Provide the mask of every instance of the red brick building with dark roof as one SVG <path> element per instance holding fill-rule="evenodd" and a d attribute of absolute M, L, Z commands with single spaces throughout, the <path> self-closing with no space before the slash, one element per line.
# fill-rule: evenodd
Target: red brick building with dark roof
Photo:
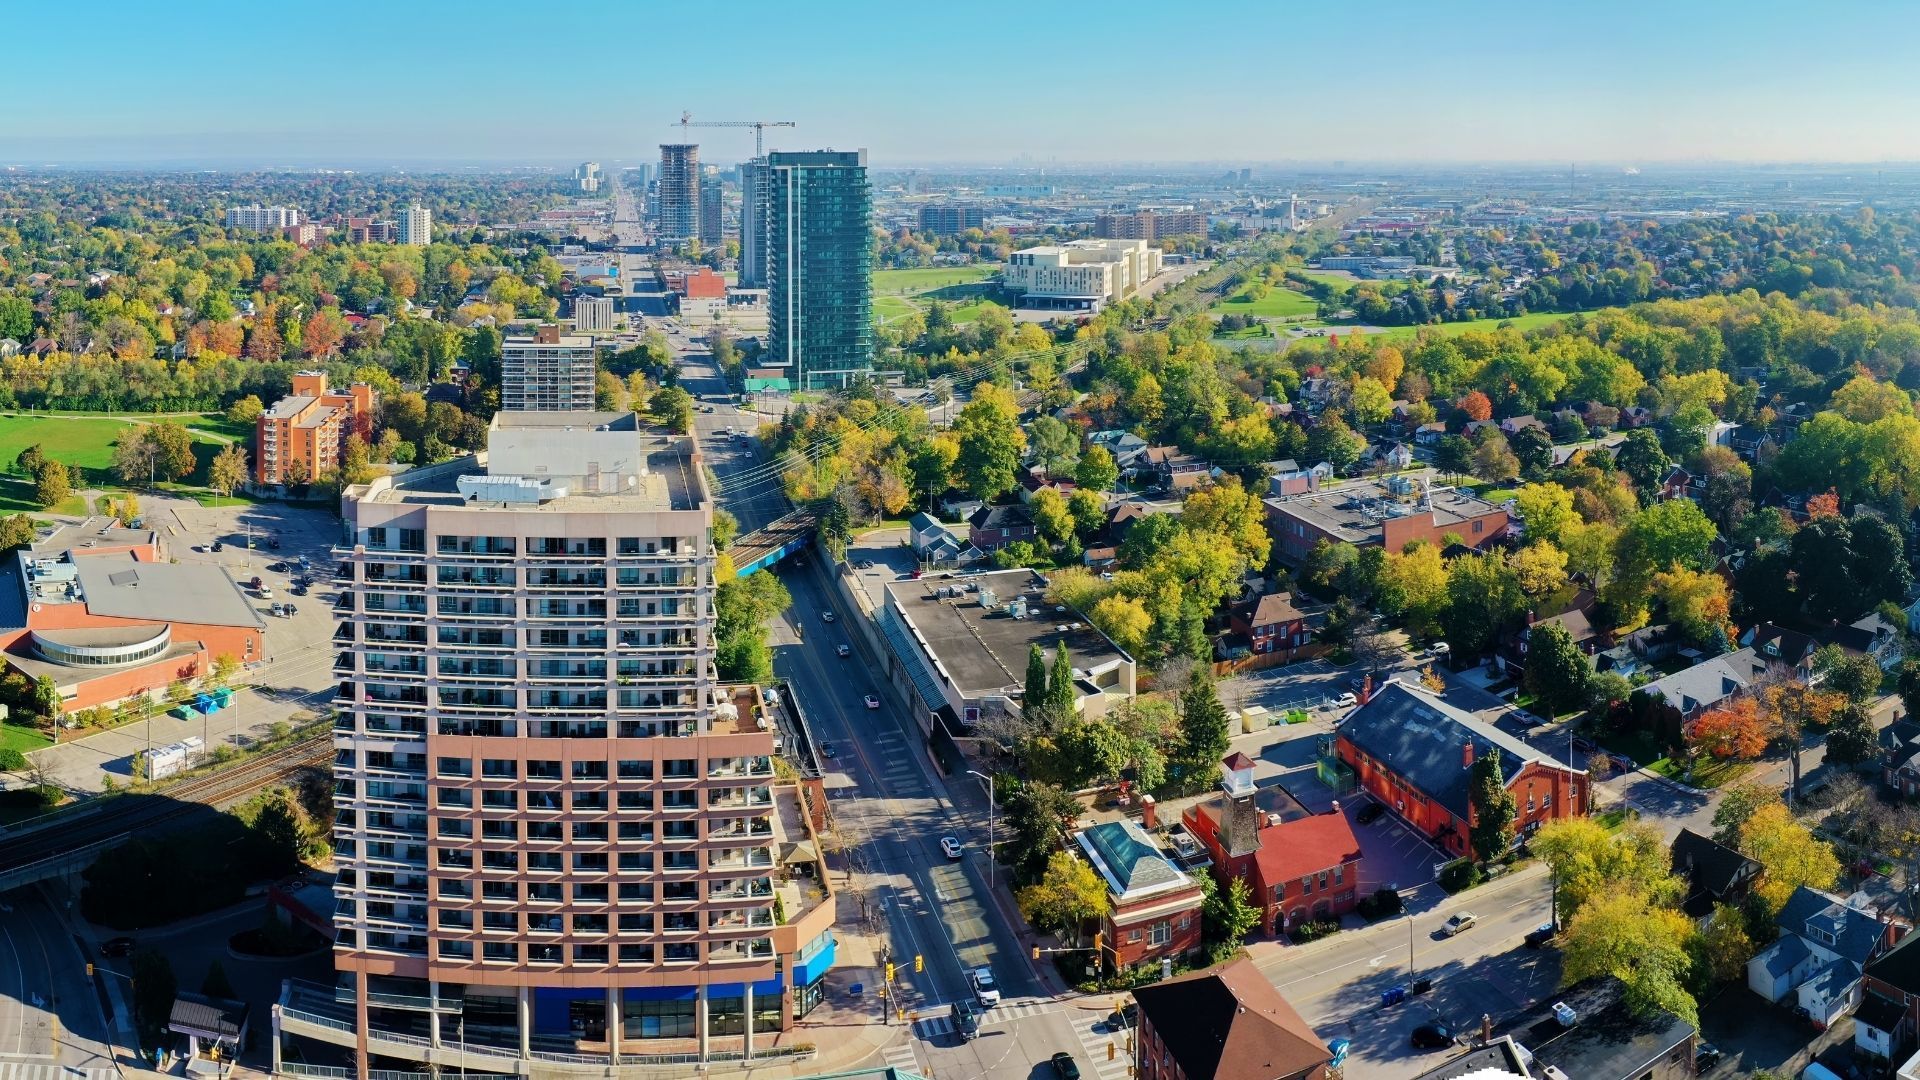
<path fill-rule="evenodd" d="M 1281 649 L 1299 648 L 1310 643 L 1312 636 L 1307 626 L 1307 615 L 1297 607 L 1291 592 L 1277 592 L 1263 595 L 1234 606 L 1230 611 L 1230 625 L 1234 632 L 1247 638 L 1252 652 L 1259 654 Z"/>
<path fill-rule="evenodd" d="M 1136 1074 L 1142 1080 L 1326 1080 L 1332 1055 L 1324 1042 L 1249 959 L 1242 957 L 1220 966 L 1141 987 L 1133 993 L 1139 1007 Z"/>
<path fill-rule="evenodd" d="M 1223 762 L 1222 796 L 1188 808 L 1181 822 L 1208 850 L 1216 879 L 1223 888 L 1235 877 L 1247 881 L 1250 900 L 1261 908 L 1263 934 L 1283 933 L 1308 921 L 1337 918 L 1357 907 L 1362 848 L 1345 814 L 1338 809 L 1325 814 L 1311 815 L 1280 788 L 1256 789 L 1252 779 L 1253 761 L 1238 751 Z"/>

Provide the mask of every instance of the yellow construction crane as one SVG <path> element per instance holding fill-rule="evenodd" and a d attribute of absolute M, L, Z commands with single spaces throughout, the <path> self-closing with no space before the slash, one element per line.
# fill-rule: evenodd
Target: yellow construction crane
<path fill-rule="evenodd" d="M 756 158 L 765 156 L 763 143 L 764 129 L 781 127 L 792 128 L 798 126 L 794 122 L 780 121 L 719 122 L 713 121 L 694 121 L 690 112 L 683 112 L 677 125 L 685 129 L 694 127 L 715 128 L 753 128 L 755 132 Z"/>

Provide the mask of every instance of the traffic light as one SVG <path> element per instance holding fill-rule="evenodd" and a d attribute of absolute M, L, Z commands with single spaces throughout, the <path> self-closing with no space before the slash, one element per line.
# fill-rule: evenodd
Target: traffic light
<path fill-rule="evenodd" d="M 1032 947 L 1031 953 L 1032 959 L 1036 961 L 1040 959 L 1041 948 L 1038 945 Z"/>
<path fill-rule="evenodd" d="M 924 963 L 922 954 L 916 954 L 914 958 L 914 972 L 919 973 L 924 972 Z"/>
<path fill-rule="evenodd" d="M 887 962 L 885 970 L 885 978 L 888 983 L 892 983 L 895 978 L 895 964 L 891 962 Z"/>
<path fill-rule="evenodd" d="M 95 976 L 95 965 L 91 962 L 86 963 L 86 969 L 88 978 L 91 979 Z"/>
<path fill-rule="evenodd" d="M 1103 933 L 1096 932 L 1094 936 L 1094 947 L 1097 954 L 1103 947 Z"/>

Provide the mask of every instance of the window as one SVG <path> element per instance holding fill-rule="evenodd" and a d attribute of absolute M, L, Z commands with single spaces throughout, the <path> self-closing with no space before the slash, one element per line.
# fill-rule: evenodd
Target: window
<path fill-rule="evenodd" d="M 488 851 L 482 853 L 482 865 L 484 869 L 493 870 L 505 870 L 510 871 L 518 869 L 518 853 L 511 851 Z"/>
<path fill-rule="evenodd" d="M 444 807 L 470 808 L 472 804 L 472 793 L 466 790 L 442 787 L 436 789 L 436 805 Z"/>
<path fill-rule="evenodd" d="M 482 766 L 482 774 L 484 778 L 503 779 L 512 779 L 518 776 L 518 762 L 512 759 L 483 759 Z"/>
<path fill-rule="evenodd" d="M 608 886 L 604 883 L 579 883 L 574 886 L 574 899 L 579 902 L 605 903 L 608 898 Z"/>
<path fill-rule="evenodd" d="M 1149 929 L 1149 944 L 1153 946 L 1165 945 L 1171 941 L 1171 922 L 1163 921 L 1153 924 Z"/>
<path fill-rule="evenodd" d="M 438 954 L 442 959 L 465 960 L 470 960 L 473 955 L 472 943 L 465 941 L 442 940 L 437 943 Z"/>
<path fill-rule="evenodd" d="M 486 809 L 517 809 L 518 804 L 517 792 L 512 790 L 488 790 L 482 792 L 482 806 Z"/>
<path fill-rule="evenodd" d="M 562 769 L 560 761 L 546 760 L 531 760 L 526 763 L 527 779 L 557 780 L 562 778 Z"/>
<path fill-rule="evenodd" d="M 650 944 L 622 944 L 619 948 L 619 958 L 621 963 L 652 963 L 654 958 L 654 947 Z"/>
<path fill-rule="evenodd" d="M 1312 875 L 1307 875 L 1301 879 L 1302 891 L 1305 893 L 1311 893 L 1313 890 L 1313 879 Z"/>
<path fill-rule="evenodd" d="M 560 872 L 563 868 L 563 862 L 561 854 L 557 852 L 530 852 L 527 859 L 528 869 L 532 871 L 545 872 Z"/>
<path fill-rule="evenodd" d="M 518 913 L 510 911 L 489 911 L 483 913 L 483 928 L 487 930 L 500 931 L 516 931 L 519 927 Z"/>
<path fill-rule="evenodd" d="M 1141 931 L 1137 928 L 1128 930 L 1126 940 L 1129 944 L 1141 941 Z"/>
<path fill-rule="evenodd" d="M 1343 883 L 1344 875 L 1344 865 L 1334 867 L 1333 874 L 1333 883 L 1337 886 Z"/>
<path fill-rule="evenodd" d="M 572 774 L 574 780 L 607 780 L 607 764 L 603 761 L 582 761 L 578 760 L 573 762 Z"/>
<path fill-rule="evenodd" d="M 563 899 L 562 888 L 558 883 L 545 882 L 541 883 L 529 883 L 527 887 L 527 896 L 529 901 L 538 902 L 559 902 Z"/>
<path fill-rule="evenodd" d="M 1484 528 L 1484 520 L 1475 520 L 1473 523 L 1473 533 L 1477 535 L 1482 533 Z"/>
<path fill-rule="evenodd" d="M 600 943 L 590 945 L 576 945 L 574 949 L 574 957 L 576 962 L 583 963 L 594 963 L 603 964 L 608 962 L 609 954 L 608 946 Z"/>
<path fill-rule="evenodd" d="M 1543 795 L 1541 803 L 1541 809 L 1543 812 L 1550 811 L 1552 803 L 1552 796 L 1550 791 Z"/>
<path fill-rule="evenodd" d="M 513 881 L 488 881 L 482 883 L 483 899 L 489 901 L 497 901 L 516 902 L 518 898 L 518 883 Z"/>
<path fill-rule="evenodd" d="M 471 777 L 472 773 L 471 759 L 444 756 L 437 759 L 437 774 L 442 777 Z"/>
<path fill-rule="evenodd" d="M 497 961 L 512 962 L 518 959 L 518 945 L 511 942 L 486 942 L 484 945 L 483 958 L 488 961 Z"/>

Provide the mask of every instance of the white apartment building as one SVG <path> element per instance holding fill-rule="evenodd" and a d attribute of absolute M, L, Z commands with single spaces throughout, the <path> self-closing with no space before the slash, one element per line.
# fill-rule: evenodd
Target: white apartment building
<path fill-rule="evenodd" d="M 1021 296 L 1020 307 L 1094 311 L 1133 294 L 1140 286 L 1160 272 L 1162 252 L 1144 240 L 1112 239 L 1089 239 L 1032 248 L 1010 254 L 1003 265 L 1003 286 Z"/>
<path fill-rule="evenodd" d="M 501 409 L 505 411 L 592 411 L 595 399 L 595 347 L 592 337 L 583 334 L 561 335 L 556 325 L 540 325 L 532 337 L 506 337 L 502 345 Z"/>
<path fill-rule="evenodd" d="M 616 321 L 613 298 L 603 296 L 583 296 L 575 297 L 573 304 L 574 329 L 578 333 L 609 331 L 614 328 Z"/>
<path fill-rule="evenodd" d="M 408 208 L 402 212 L 398 221 L 398 243 L 413 246 L 427 246 L 431 241 L 431 231 L 432 219 L 430 210 L 416 205 Z"/>
<path fill-rule="evenodd" d="M 292 227 L 300 224 L 300 212 L 294 208 L 283 206 L 262 206 L 257 204 L 243 207 L 231 207 L 227 210 L 226 223 L 228 227 L 260 232 L 272 232 Z"/>

